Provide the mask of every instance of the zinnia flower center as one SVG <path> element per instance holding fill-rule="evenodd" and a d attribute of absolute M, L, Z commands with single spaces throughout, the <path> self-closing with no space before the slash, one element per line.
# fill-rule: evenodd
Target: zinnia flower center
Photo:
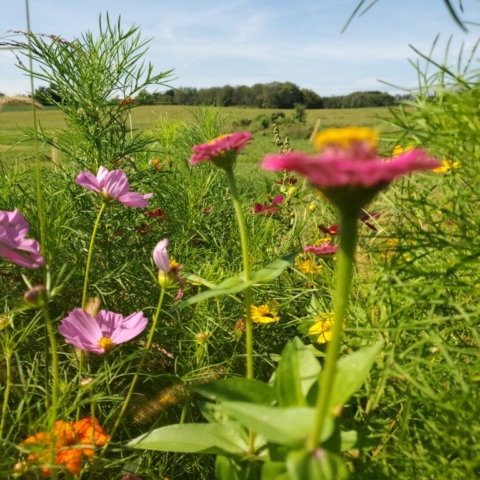
<path fill-rule="evenodd" d="M 314 144 L 317 150 L 323 150 L 325 147 L 334 146 L 346 149 L 351 148 L 356 143 L 366 143 L 372 150 L 376 150 L 378 145 L 378 140 L 379 134 L 377 132 L 365 127 L 349 127 L 347 128 L 336 128 L 324 130 L 317 135 L 314 140 Z"/>
<path fill-rule="evenodd" d="M 103 337 L 99 340 L 98 345 L 101 349 L 102 348 L 106 351 L 110 350 L 113 346 L 114 344 L 111 338 L 109 337 Z"/>
<path fill-rule="evenodd" d="M 224 134 L 222 135 L 221 135 L 215 138 L 209 142 L 208 143 L 212 145 L 216 143 L 218 141 L 224 138 L 229 136 L 230 135 L 232 134 Z"/>

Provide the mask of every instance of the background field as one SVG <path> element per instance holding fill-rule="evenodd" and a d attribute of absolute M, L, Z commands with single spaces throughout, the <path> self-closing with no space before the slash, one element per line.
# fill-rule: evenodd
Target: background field
<path fill-rule="evenodd" d="M 280 124 L 280 136 L 288 135 L 292 145 L 296 149 L 309 150 L 311 147 L 308 140 L 317 120 L 320 119 L 320 128 L 339 127 L 352 125 L 367 126 L 384 131 L 389 127 L 380 119 L 391 116 L 387 107 L 360 109 L 336 109 L 306 110 L 306 123 L 295 122 Z M 264 154 L 277 148 L 272 144 L 272 127 L 261 128 L 258 118 L 270 118 L 273 113 L 283 112 L 286 118 L 293 118 L 293 110 L 264 109 L 252 108 L 225 107 L 221 112 L 225 126 L 225 132 L 236 130 L 249 130 L 255 134 L 256 142 L 246 150 L 242 169 L 249 171 L 252 164 L 256 164 Z M 32 126 L 32 116 L 30 107 L 2 107 L 0 111 L 0 159 L 7 162 L 27 162 L 33 158 L 33 143 L 25 139 L 22 130 Z M 148 131 L 156 126 L 159 120 L 166 119 L 184 121 L 195 121 L 195 112 L 199 107 L 167 106 L 142 106 L 132 109 L 132 122 L 134 130 Z M 47 107 L 37 112 L 37 120 L 42 129 L 53 135 L 56 129 L 65 129 L 66 125 L 62 112 L 57 108 Z M 40 152 L 50 158 L 52 150 L 48 147 L 43 147 Z M 249 126 L 238 125 L 243 121 L 253 121 Z"/>

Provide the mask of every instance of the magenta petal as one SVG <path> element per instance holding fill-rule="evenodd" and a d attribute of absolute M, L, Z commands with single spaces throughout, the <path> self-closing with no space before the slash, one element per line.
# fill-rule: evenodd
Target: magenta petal
<path fill-rule="evenodd" d="M 95 353 L 103 353 L 104 349 L 99 347 L 98 343 L 102 337 L 102 332 L 97 322 L 93 317 L 83 310 L 78 308 L 69 313 L 67 317 L 63 319 L 62 323 L 57 330 L 65 337 L 66 342 L 71 344 L 80 349 L 89 351 Z"/>
<path fill-rule="evenodd" d="M 77 176 L 74 182 L 83 187 L 101 194 L 101 186 L 96 177 L 92 173 L 85 171 L 81 171 Z"/>
<path fill-rule="evenodd" d="M 282 203 L 283 199 L 284 199 L 283 195 L 280 194 L 280 195 L 275 196 L 272 202 L 272 204 L 278 204 Z"/>
<path fill-rule="evenodd" d="M 151 198 L 150 197 L 152 194 L 143 195 L 139 193 L 135 192 L 130 192 L 115 198 L 121 204 L 131 207 L 138 208 L 144 208 L 148 206 L 148 202 L 145 197 Z"/>
<path fill-rule="evenodd" d="M 170 262 L 168 254 L 167 249 L 169 243 L 169 239 L 164 239 L 158 243 L 154 249 L 153 254 L 153 259 L 155 264 L 159 270 L 166 273 L 170 272 Z"/>
<path fill-rule="evenodd" d="M 116 170 L 108 172 L 103 181 L 103 186 L 104 190 L 108 196 L 114 199 L 117 199 L 129 191 L 129 183 L 126 174 L 121 170 Z"/>
<path fill-rule="evenodd" d="M 137 336 L 144 331 L 148 323 L 148 319 L 143 316 L 143 312 L 136 312 L 123 320 L 120 325 L 117 326 L 115 330 L 110 337 L 114 344 L 119 344 L 128 341 Z"/>

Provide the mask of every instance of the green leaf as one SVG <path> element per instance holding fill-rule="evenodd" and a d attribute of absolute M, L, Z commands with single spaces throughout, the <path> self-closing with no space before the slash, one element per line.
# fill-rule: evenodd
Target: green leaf
<path fill-rule="evenodd" d="M 268 405 L 273 403 L 276 399 L 275 390 L 267 384 L 257 380 L 250 380 L 242 377 L 236 378 L 229 378 L 208 383 L 194 385 L 189 388 L 194 391 L 213 401 L 240 401 Z"/>
<path fill-rule="evenodd" d="M 306 402 L 305 398 L 310 388 L 318 379 L 321 369 L 319 362 L 298 338 L 295 338 L 287 344 L 282 353 L 281 359 L 276 371 L 274 384 L 277 391 L 280 406 L 284 407 L 291 406 L 305 406 Z"/>
<path fill-rule="evenodd" d="M 370 370 L 383 347 L 384 343 L 381 341 L 372 346 L 363 348 L 354 353 L 340 359 L 337 364 L 337 368 L 332 390 L 330 401 L 330 406 L 329 411 L 331 412 L 336 409 L 343 406 L 358 389 L 366 378 Z"/>
<path fill-rule="evenodd" d="M 257 284 L 267 283 L 278 277 L 291 263 L 299 252 L 295 252 L 275 261 L 266 267 L 258 271 L 251 273 L 251 278 L 249 282 L 245 282 L 245 277 L 243 272 L 238 276 L 228 278 L 219 284 L 214 286 L 209 290 L 202 292 L 179 304 L 180 308 L 198 303 L 199 301 L 216 296 L 238 293 Z"/>
<path fill-rule="evenodd" d="M 266 440 L 277 444 L 294 446 L 303 443 L 311 431 L 316 412 L 314 408 L 306 407 L 290 407 L 286 408 L 278 407 L 271 407 L 241 402 L 225 402 L 218 405 L 218 408 L 237 420 L 247 428 L 263 436 Z M 319 440 L 324 440 L 330 436 L 333 427 L 333 423 L 330 418 L 326 423 L 323 431 Z"/>
<path fill-rule="evenodd" d="M 232 422 L 223 424 L 185 424 L 171 425 L 154 430 L 133 440 L 127 444 L 131 447 L 137 449 L 190 453 L 216 454 L 219 455 L 244 455 L 248 448 L 247 441 L 239 425 Z"/>
<path fill-rule="evenodd" d="M 216 459 L 215 468 L 215 480 L 247 480 L 248 470 L 246 465 L 242 465 L 227 457 L 219 455 Z"/>
<path fill-rule="evenodd" d="M 291 451 L 286 459 L 287 470 L 292 480 L 343 480 L 349 478 L 348 470 L 342 458 L 323 449 L 319 448 L 313 452 L 309 452 L 305 450 Z"/>
<path fill-rule="evenodd" d="M 263 464 L 261 480 L 276 480 L 279 476 L 287 473 L 286 466 L 284 462 L 274 462 L 270 461 Z"/>

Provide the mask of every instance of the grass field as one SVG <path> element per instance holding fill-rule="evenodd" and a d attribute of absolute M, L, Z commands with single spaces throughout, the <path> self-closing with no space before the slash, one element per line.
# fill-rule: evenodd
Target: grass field
<path fill-rule="evenodd" d="M 280 126 L 280 134 L 289 136 L 293 148 L 306 150 L 310 149 L 308 138 L 317 120 L 320 119 L 320 128 L 339 127 L 353 125 L 372 127 L 384 131 L 386 127 L 380 118 L 389 116 L 388 108 L 370 108 L 360 109 L 306 110 L 306 124 L 292 123 Z M 32 113 L 29 107 L 2 107 L 0 111 L 0 159 L 7 162 L 26 162 L 33 157 L 33 143 L 26 140 L 22 130 L 32 126 Z M 242 128 L 254 132 L 257 142 L 246 150 L 245 160 L 248 166 L 259 161 L 264 154 L 275 149 L 271 142 L 272 136 L 271 128 L 255 130 L 255 120 L 260 116 L 270 117 L 272 113 L 282 111 L 286 117 L 293 117 L 293 110 L 282 110 L 232 107 L 224 107 L 221 113 L 224 118 L 226 132 L 240 128 L 233 126 L 243 120 L 252 120 L 252 125 Z M 143 106 L 132 109 L 132 122 L 134 130 L 146 131 L 154 127 L 160 118 L 167 118 L 172 120 L 193 121 L 196 107 L 176 106 Z M 65 120 L 61 111 L 55 108 L 49 107 L 42 110 L 37 111 L 37 120 L 42 129 L 53 135 L 56 130 L 67 128 Z M 40 148 L 43 155 L 51 156 L 50 147 Z"/>

